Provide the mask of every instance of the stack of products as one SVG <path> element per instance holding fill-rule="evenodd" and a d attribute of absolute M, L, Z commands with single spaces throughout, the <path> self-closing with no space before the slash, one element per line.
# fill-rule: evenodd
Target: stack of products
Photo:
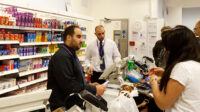
<path fill-rule="evenodd" d="M 8 44 L 6 45 L 0 45 L 0 56 L 9 55 L 17 55 L 18 53 L 18 49 L 13 46 L 12 46 Z"/>
<path fill-rule="evenodd" d="M 3 60 L 2 62 L 1 60 L 0 68 L 0 72 L 13 70 L 16 69 L 20 68 L 19 67 L 19 61 L 17 60 Z"/>
<path fill-rule="evenodd" d="M 13 34 L 12 32 L 4 30 L 5 29 L 1 29 L 0 32 L 0 40 L 19 40 L 19 34 Z"/>
<path fill-rule="evenodd" d="M 47 76 L 47 72 L 40 72 L 42 73 L 38 73 L 31 75 L 29 75 L 19 79 L 17 82 L 17 84 L 22 84 L 33 81 L 39 79 L 48 77 Z"/>
<path fill-rule="evenodd" d="M 47 67 L 48 67 L 49 61 L 49 60 L 45 58 L 44 59 L 38 58 L 40 59 L 33 59 L 25 60 L 21 60 L 19 64 L 19 70 L 20 72 L 25 71 L 33 70 L 42 68 Z"/>
<path fill-rule="evenodd" d="M 0 91 L 6 89 L 13 87 L 16 85 L 16 79 L 14 78 L 1 78 L 0 83 Z"/>
<path fill-rule="evenodd" d="M 36 91 L 40 89 L 48 87 L 47 86 L 47 82 L 46 81 L 44 82 L 39 83 L 26 87 L 22 88 L 18 90 L 10 92 L 9 95 L 15 95 L 27 93 Z"/>
<path fill-rule="evenodd" d="M 50 42 L 51 41 L 51 37 L 52 37 L 51 33 L 46 32 L 42 32 L 30 33 L 28 32 L 23 35 L 25 35 L 23 43 L 24 42 Z"/>

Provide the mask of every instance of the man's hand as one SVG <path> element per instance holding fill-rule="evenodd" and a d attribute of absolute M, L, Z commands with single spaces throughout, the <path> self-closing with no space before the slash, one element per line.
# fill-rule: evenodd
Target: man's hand
<path fill-rule="evenodd" d="M 106 90 L 106 86 L 102 85 L 97 85 L 96 88 L 96 94 L 99 95 L 103 95 L 104 91 Z"/>
<path fill-rule="evenodd" d="M 89 76 L 93 75 L 93 71 L 92 67 L 88 67 L 88 75 L 91 75 Z"/>
<path fill-rule="evenodd" d="M 94 83 L 90 83 L 88 84 L 94 86 L 101 85 L 99 83 L 95 82 Z"/>
<path fill-rule="evenodd" d="M 148 74 L 151 75 L 153 75 L 162 76 L 162 75 L 164 71 L 164 69 L 159 67 L 154 67 L 150 69 Z"/>

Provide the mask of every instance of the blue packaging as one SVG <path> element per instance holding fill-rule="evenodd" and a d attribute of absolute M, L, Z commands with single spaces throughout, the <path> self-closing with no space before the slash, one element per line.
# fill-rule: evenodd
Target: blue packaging
<path fill-rule="evenodd" d="M 29 56 L 32 55 L 33 55 L 32 48 L 33 47 L 29 47 Z"/>
<path fill-rule="evenodd" d="M 36 53 L 36 47 L 34 47 L 33 55 L 37 54 Z"/>
<path fill-rule="evenodd" d="M 18 49 L 18 55 L 22 54 L 21 53 L 21 49 L 19 47 Z"/>
<path fill-rule="evenodd" d="M 21 48 L 21 56 L 24 56 L 24 48 Z"/>
<path fill-rule="evenodd" d="M 27 56 L 27 47 L 25 47 L 24 50 L 24 56 Z"/>
<path fill-rule="evenodd" d="M 19 63 L 18 65 L 19 61 L 18 60 L 14 60 L 14 69 L 18 69 L 19 67 Z"/>
<path fill-rule="evenodd" d="M 138 83 L 139 81 L 139 80 L 129 75 L 125 75 L 134 83 Z"/>
<path fill-rule="evenodd" d="M 4 55 L 4 50 L 1 50 L 1 55 Z"/>
<path fill-rule="evenodd" d="M 33 38 L 33 42 L 37 41 L 36 40 L 36 33 L 32 33 Z"/>

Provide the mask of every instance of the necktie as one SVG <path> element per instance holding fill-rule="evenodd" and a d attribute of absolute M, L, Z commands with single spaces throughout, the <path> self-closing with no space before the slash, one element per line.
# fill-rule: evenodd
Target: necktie
<path fill-rule="evenodd" d="M 101 61 L 100 65 L 100 69 L 103 70 L 105 69 L 105 64 L 104 55 L 104 51 L 102 41 L 100 41 L 100 44 L 99 53 Z"/>

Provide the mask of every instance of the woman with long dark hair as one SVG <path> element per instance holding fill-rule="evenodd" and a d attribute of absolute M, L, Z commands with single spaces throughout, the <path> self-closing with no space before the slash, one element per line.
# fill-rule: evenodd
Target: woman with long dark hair
<path fill-rule="evenodd" d="M 197 42 L 194 34 L 191 30 L 184 26 L 180 25 L 179 25 L 175 27 L 162 33 L 162 40 L 164 44 L 166 51 L 169 55 L 167 60 L 167 64 L 165 68 L 165 71 L 164 69 L 155 67 L 150 69 L 149 74 L 152 75 L 151 78 L 152 92 L 153 90 L 154 99 L 158 107 L 163 110 L 166 110 L 166 112 L 199 112 L 200 110 L 200 88 L 198 87 L 200 84 L 200 50 L 198 47 L 198 42 Z M 158 85 L 157 78 L 158 80 L 157 76 L 162 76 L 160 87 Z"/>

